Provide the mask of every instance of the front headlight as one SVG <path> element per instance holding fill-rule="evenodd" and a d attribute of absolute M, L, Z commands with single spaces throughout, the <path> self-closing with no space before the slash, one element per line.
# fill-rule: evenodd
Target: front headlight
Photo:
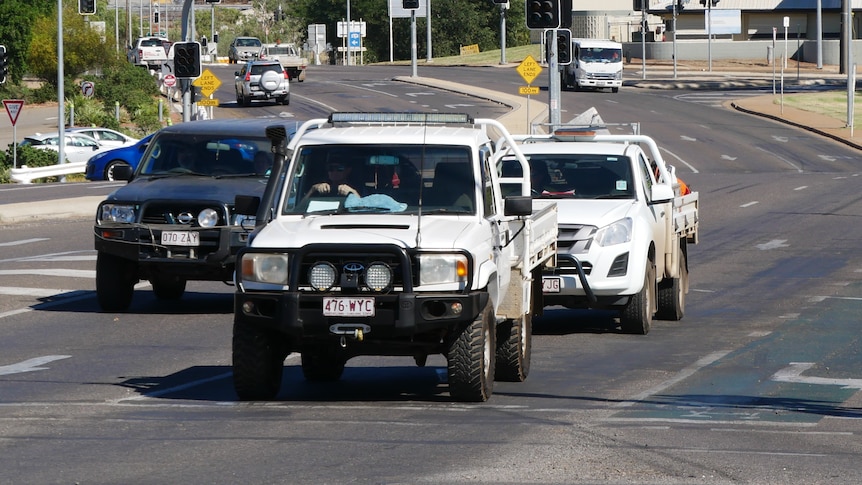
<path fill-rule="evenodd" d="M 288 281 L 288 269 L 289 259 L 287 255 L 283 254 L 253 253 L 247 253 L 242 256 L 240 267 L 242 278 L 245 281 L 272 284 L 287 285 Z"/>
<path fill-rule="evenodd" d="M 205 228 L 214 227 L 218 222 L 219 217 L 217 212 L 213 209 L 209 208 L 205 208 L 199 212 L 197 220 L 200 226 Z"/>
<path fill-rule="evenodd" d="M 418 256 L 419 270 L 419 285 L 426 285 L 448 283 L 459 283 L 467 281 L 468 273 L 468 261 L 467 256 L 460 254 L 421 254 Z"/>
<path fill-rule="evenodd" d="M 596 233 L 594 239 L 596 243 L 603 247 L 630 242 L 631 241 L 632 227 L 632 218 L 625 218 L 601 228 Z"/>
<path fill-rule="evenodd" d="M 101 205 L 98 218 L 100 223 L 106 222 L 133 223 L 136 221 L 136 211 L 134 205 L 116 204 L 107 203 Z"/>

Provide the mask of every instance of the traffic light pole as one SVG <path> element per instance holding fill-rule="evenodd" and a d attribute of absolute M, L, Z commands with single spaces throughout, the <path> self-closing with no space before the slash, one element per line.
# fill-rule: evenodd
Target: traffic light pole
<path fill-rule="evenodd" d="M 549 50 L 548 68 L 549 78 L 548 90 L 549 92 L 549 111 L 550 131 L 553 132 L 560 124 L 561 115 L 560 110 L 561 84 L 558 57 L 557 29 L 549 29 L 545 31 L 546 33 L 546 45 Z"/>

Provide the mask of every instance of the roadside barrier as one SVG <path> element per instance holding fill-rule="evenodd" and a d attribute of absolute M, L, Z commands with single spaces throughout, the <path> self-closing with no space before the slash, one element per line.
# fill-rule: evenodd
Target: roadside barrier
<path fill-rule="evenodd" d="M 23 164 L 20 168 L 10 169 L 10 178 L 15 182 L 23 184 L 31 184 L 33 180 L 48 177 L 61 176 L 79 173 L 84 173 L 86 169 L 86 162 L 77 162 L 73 163 L 58 164 L 47 166 L 30 168 Z"/>

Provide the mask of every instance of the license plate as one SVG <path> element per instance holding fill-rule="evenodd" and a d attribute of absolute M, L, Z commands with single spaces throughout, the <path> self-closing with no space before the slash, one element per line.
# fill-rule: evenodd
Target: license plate
<path fill-rule="evenodd" d="M 323 297 L 323 316 L 348 317 L 369 317 L 375 315 L 375 301 L 373 297 Z"/>
<path fill-rule="evenodd" d="M 191 231 L 163 231 L 161 234 L 161 245 L 178 246 L 200 246 L 200 236 L 199 232 Z"/>
<path fill-rule="evenodd" d="M 560 288 L 561 278 L 551 277 L 544 277 L 542 283 L 543 293 L 558 293 L 562 290 Z"/>

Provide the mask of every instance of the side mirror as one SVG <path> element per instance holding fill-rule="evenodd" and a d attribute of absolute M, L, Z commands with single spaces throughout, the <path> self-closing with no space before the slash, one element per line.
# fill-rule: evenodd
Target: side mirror
<path fill-rule="evenodd" d="M 674 193 L 673 189 L 670 185 L 664 184 L 656 184 L 652 186 L 651 197 L 651 203 L 655 204 L 664 203 L 672 201 L 674 197 Z"/>
<path fill-rule="evenodd" d="M 236 195 L 234 205 L 236 214 L 247 216 L 256 216 L 261 200 L 259 196 Z"/>
<path fill-rule="evenodd" d="M 504 199 L 504 215 L 509 216 L 528 216 L 532 214 L 532 198 L 528 196 L 511 196 Z"/>
<path fill-rule="evenodd" d="M 116 180 L 120 180 L 127 181 L 131 180 L 134 170 L 131 166 L 124 164 L 117 164 L 113 170 L 113 178 Z"/>

